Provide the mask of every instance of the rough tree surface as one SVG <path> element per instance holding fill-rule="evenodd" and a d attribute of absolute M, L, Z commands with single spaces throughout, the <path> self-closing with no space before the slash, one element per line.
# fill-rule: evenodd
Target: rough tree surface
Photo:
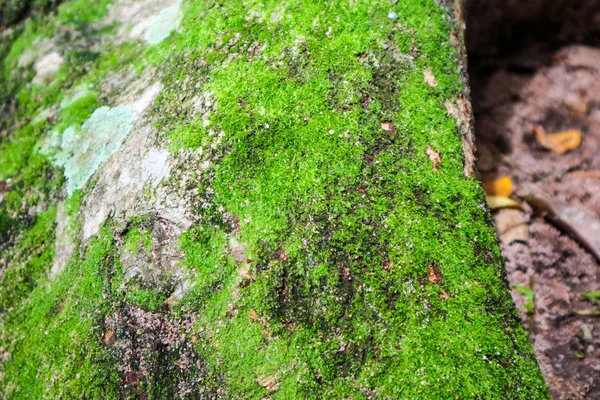
<path fill-rule="evenodd" d="M 0 116 L 0 394 L 7 399 L 219 398 L 410 399 L 486 398 L 543 399 L 549 395 L 508 290 L 501 254 L 473 163 L 470 112 L 463 62 L 460 17 L 452 3 L 432 0 L 270 1 L 88 0 L 20 2 L 1 0 L 10 12 L 1 16 Z"/>

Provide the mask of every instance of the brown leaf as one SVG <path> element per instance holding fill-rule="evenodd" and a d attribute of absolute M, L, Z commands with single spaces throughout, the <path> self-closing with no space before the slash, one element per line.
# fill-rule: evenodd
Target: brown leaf
<path fill-rule="evenodd" d="M 383 260 L 383 269 L 390 274 L 392 265 L 389 259 L 387 258 Z"/>
<path fill-rule="evenodd" d="M 600 179 L 600 171 L 575 171 L 568 173 L 567 176 L 571 177 L 592 178 L 596 179 Z"/>
<path fill-rule="evenodd" d="M 524 199 L 537 210 L 542 212 L 555 224 L 574 237 L 577 241 L 600 261 L 600 217 L 594 212 L 589 210 L 578 204 L 571 204 L 555 200 L 545 196 L 538 195 L 534 196 L 528 196 Z"/>
<path fill-rule="evenodd" d="M 433 164 L 433 170 L 437 172 L 438 170 L 437 165 L 441 162 L 441 158 L 439 154 L 430 146 L 427 147 L 426 153 L 430 160 Z"/>
<path fill-rule="evenodd" d="M 571 150 L 578 148 L 581 143 L 581 132 L 577 129 L 568 130 L 556 133 L 546 133 L 544 129 L 538 125 L 534 129 L 534 134 L 536 139 L 540 146 L 557 154 L 563 154 Z"/>
<path fill-rule="evenodd" d="M 529 239 L 529 234 L 528 225 L 523 212 L 517 209 L 501 209 L 493 217 L 498 235 L 504 244 L 509 245 L 514 242 L 527 242 Z"/>
<path fill-rule="evenodd" d="M 491 196 L 508 197 L 513 193 L 513 186 L 511 178 L 508 176 L 504 176 L 499 178 L 490 180 L 483 180 L 483 186 L 485 191 L 487 195 Z"/>
<path fill-rule="evenodd" d="M 596 316 L 600 316 L 600 309 L 583 309 L 585 310 L 576 311 L 576 314 L 580 316 L 589 316 L 591 317 Z"/>
<path fill-rule="evenodd" d="M 441 282 L 442 278 L 442 276 L 440 270 L 435 266 L 429 266 L 428 269 L 428 278 L 429 282 L 437 284 L 437 283 Z"/>
<path fill-rule="evenodd" d="M 586 116 L 589 110 L 587 101 L 584 95 L 579 93 L 577 94 L 573 94 L 567 97 L 563 102 L 569 112 L 575 117 L 582 118 Z"/>
<path fill-rule="evenodd" d="M 493 196 L 486 196 L 487 203 L 490 210 L 494 210 L 506 208 L 513 208 L 522 209 L 521 204 L 507 197 Z"/>

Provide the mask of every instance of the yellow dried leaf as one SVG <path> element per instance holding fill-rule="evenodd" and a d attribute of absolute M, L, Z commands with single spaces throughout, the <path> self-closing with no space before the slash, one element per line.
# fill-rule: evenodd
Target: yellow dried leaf
<path fill-rule="evenodd" d="M 534 134 L 536 139 L 540 146 L 553 152 L 559 154 L 563 154 L 571 150 L 578 148 L 581 143 L 581 132 L 577 129 L 568 130 L 556 133 L 546 133 L 542 127 L 538 125 L 534 129 Z"/>
<path fill-rule="evenodd" d="M 526 218 L 525 217 L 525 213 L 520 210 L 514 209 L 502 209 L 497 211 L 493 217 L 498 235 L 504 245 L 508 245 L 516 241 L 519 242 L 528 242 L 529 238 L 529 230 Z"/>
<path fill-rule="evenodd" d="M 513 193 L 513 187 L 511 178 L 508 176 L 504 176 L 499 178 L 490 180 L 483 180 L 483 186 L 485 191 L 487 195 L 491 196 L 508 197 Z"/>
<path fill-rule="evenodd" d="M 522 209 L 522 206 L 517 202 L 507 197 L 495 196 L 486 196 L 486 200 L 491 211 L 492 210 L 507 208 L 515 208 Z"/>

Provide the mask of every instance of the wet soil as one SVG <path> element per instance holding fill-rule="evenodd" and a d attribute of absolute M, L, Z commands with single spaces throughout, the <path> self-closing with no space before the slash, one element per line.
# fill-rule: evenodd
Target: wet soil
<path fill-rule="evenodd" d="M 511 176 L 515 189 L 512 198 L 523 204 L 524 210 L 495 210 L 494 217 L 500 238 L 515 301 L 519 308 L 554 399 L 600 399 L 600 318 L 576 314 L 600 309 L 600 305 L 582 297 L 582 293 L 600 290 L 600 262 L 570 232 L 553 224 L 550 219 L 528 206 L 524 197 L 543 191 L 552 200 L 565 202 L 586 211 L 590 216 L 590 224 L 600 217 L 600 90 L 600 1 L 547 2 L 533 1 L 519 11 L 517 2 L 509 1 L 500 6 L 483 7 L 484 1 L 471 0 L 467 7 L 469 64 L 478 153 L 478 168 L 484 180 L 502 176 Z M 579 147 L 562 155 L 552 153 L 540 146 L 533 135 L 535 125 L 542 126 L 548 133 L 577 128 L 581 131 L 582 141 Z M 534 310 L 527 310 L 527 297 L 516 286 L 534 290 Z"/>

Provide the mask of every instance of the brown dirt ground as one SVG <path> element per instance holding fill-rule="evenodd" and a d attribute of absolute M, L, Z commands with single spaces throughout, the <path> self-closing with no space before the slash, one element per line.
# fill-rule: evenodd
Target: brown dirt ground
<path fill-rule="evenodd" d="M 532 315 L 525 310 L 526 297 L 513 289 L 513 296 L 522 313 L 524 323 L 530 334 L 540 366 L 555 399 L 600 399 L 600 318 L 573 315 L 580 310 L 600 309 L 600 306 L 582 298 L 580 293 L 600 290 L 600 265 L 597 259 L 566 231 L 557 227 L 526 204 L 523 198 L 541 189 L 552 198 L 586 210 L 592 218 L 600 220 L 600 178 L 578 177 L 568 174 L 574 171 L 600 171 L 600 48 L 581 46 L 567 46 L 555 52 L 530 50 L 507 58 L 491 72 L 489 68 L 478 69 L 471 73 L 480 172 L 484 180 L 499 176 L 510 176 L 516 189 L 512 198 L 524 204 L 524 211 L 506 209 L 494 212 L 511 286 L 519 285 L 533 289 L 535 309 Z M 533 127 L 539 124 L 549 133 L 574 128 L 582 130 L 582 143 L 578 148 L 563 155 L 554 154 L 540 147 L 533 134 Z"/>

